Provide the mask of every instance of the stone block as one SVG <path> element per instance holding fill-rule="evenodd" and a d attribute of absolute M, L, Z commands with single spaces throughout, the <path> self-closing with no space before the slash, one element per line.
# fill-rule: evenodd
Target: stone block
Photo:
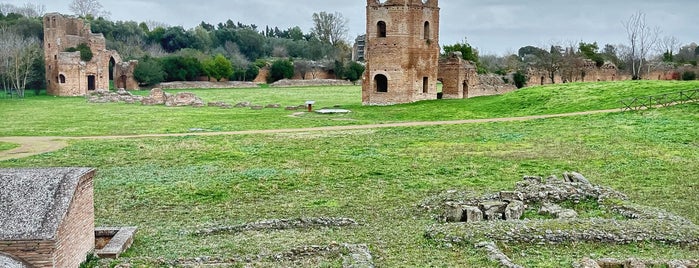
<path fill-rule="evenodd" d="M 165 93 L 166 94 L 162 89 L 158 88 L 155 88 L 150 91 L 149 97 L 153 99 L 152 103 L 156 103 L 153 105 L 161 104 L 165 104 L 166 97 Z"/>
<path fill-rule="evenodd" d="M 251 106 L 251 103 L 249 102 L 241 102 L 237 103 L 234 107 L 239 108 L 246 108 Z"/>
<path fill-rule="evenodd" d="M 445 212 L 444 217 L 447 223 L 448 222 L 461 222 L 463 218 L 464 210 L 461 204 L 456 203 L 452 202 L 446 202 L 445 205 Z"/>
<path fill-rule="evenodd" d="M 487 220 L 500 220 L 504 218 L 505 207 L 506 208 L 508 204 L 504 202 L 498 201 L 487 201 L 489 202 L 484 202 L 480 204 L 480 208 L 484 213 L 486 221 Z"/>
<path fill-rule="evenodd" d="M 513 201 L 515 200 L 520 201 L 524 201 L 524 194 L 520 192 L 514 191 L 501 191 L 499 194 L 500 199 L 504 201 Z"/>
<path fill-rule="evenodd" d="M 507 206 L 504 213 L 505 217 L 505 220 L 517 220 L 521 219 L 525 209 L 525 206 L 523 202 L 516 200 L 512 200 Z"/>
<path fill-rule="evenodd" d="M 465 221 L 470 223 L 475 222 L 479 222 L 483 221 L 483 212 L 477 207 L 470 206 L 466 206 L 463 208 L 463 212 L 465 216 Z"/>
<path fill-rule="evenodd" d="M 260 105 L 254 105 L 249 107 L 253 110 L 262 110 L 264 107 Z"/>
<path fill-rule="evenodd" d="M 573 219 L 578 217 L 578 213 L 575 211 L 571 209 L 565 209 L 555 214 L 555 216 L 559 219 Z"/>

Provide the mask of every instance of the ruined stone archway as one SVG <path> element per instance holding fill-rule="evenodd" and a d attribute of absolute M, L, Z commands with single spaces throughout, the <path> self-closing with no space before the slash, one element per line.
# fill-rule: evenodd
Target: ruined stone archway
<path fill-rule="evenodd" d="M 114 81 L 116 76 L 115 75 L 115 70 L 116 64 L 117 62 L 113 56 L 111 56 L 109 62 L 109 79 L 110 81 Z"/>

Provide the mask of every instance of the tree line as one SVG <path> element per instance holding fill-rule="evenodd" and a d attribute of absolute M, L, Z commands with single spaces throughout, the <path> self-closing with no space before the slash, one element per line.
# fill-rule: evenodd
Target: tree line
<path fill-rule="evenodd" d="M 695 80 L 697 75 L 696 68 L 699 57 L 699 46 L 695 43 L 682 45 L 676 37 L 670 36 L 661 36 L 662 32 L 659 28 L 647 25 L 645 13 L 638 11 L 621 24 L 627 35 L 627 44 L 606 44 L 602 47 L 596 42 L 583 42 L 551 43 L 546 45 L 521 47 L 518 51 L 508 53 L 504 56 L 489 54 L 482 55 L 465 40 L 457 44 L 443 46 L 444 54 L 458 50 L 464 59 L 473 62 L 477 67 L 479 73 L 492 73 L 505 76 L 512 74 L 515 84 L 521 88 L 527 80 L 525 76 L 528 72 L 534 70 L 546 73 L 551 83 L 555 83 L 555 78 L 559 77 L 565 82 L 573 82 L 578 77 L 584 79 L 586 70 L 592 61 L 598 68 L 611 63 L 621 72 L 630 75 L 634 80 L 643 79 L 651 70 L 675 72 L 673 79 L 682 80 Z"/>
<path fill-rule="evenodd" d="M 73 0 L 69 9 L 88 22 L 93 33 L 100 33 L 104 35 L 108 49 L 117 51 L 124 60 L 139 60 L 140 64 L 136 67 L 135 78 L 143 85 L 151 85 L 166 81 L 192 81 L 204 75 L 217 80 L 223 79 L 249 81 L 258 75 L 260 68 L 274 66 L 288 66 L 292 70 L 273 71 L 269 78 L 269 82 L 291 77 L 297 71 L 304 73 L 311 69 L 322 67 L 333 71 L 338 78 L 356 81 L 361 75 L 356 75 L 358 64 L 350 61 L 351 49 L 346 38 L 348 30 L 346 19 L 339 13 L 318 12 L 313 15 L 314 28 L 305 33 L 299 26 L 286 29 L 268 26 L 261 28 L 253 24 L 229 21 L 213 24 L 203 22 L 191 29 L 157 22 L 113 21 L 108 20 L 109 12 L 104 11 L 97 0 Z M 31 67 L 25 71 L 25 79 L 10 77 L 9 64 L 17 57 L 1 54 L 0 78 L 4 89 L 45 88 L 42 44 L 43 40 L 43 22 L 44 6 L 28 4 L 21 7 L 0 3 L 0 23 L 2 42 L 0 49 L 4 52 L 13 47 L 21 47 L 25 53 L 31 55 Z M 25 86 L 10 82 L 27 80 Z M 6 44 L 12 40 L 17 40 L 16 44 Z"/>

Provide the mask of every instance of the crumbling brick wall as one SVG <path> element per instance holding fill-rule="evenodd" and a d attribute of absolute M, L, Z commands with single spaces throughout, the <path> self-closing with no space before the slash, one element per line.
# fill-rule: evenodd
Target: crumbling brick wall
<path fill-rule="evenodd" d="M 103 35 L 92 33 L 90 25 L 82 19 L 64 16 L 58 13 L 52 13 L 44 15 L 44 44 L 46 71 L 47 94 L 58 96 L 82 96 L 93 90 L 109 90 L 110 70 L 110 62 L 117 63 L 121 62 L 117 52 L 106 49 L 106 41 Z M 86 44 L 94 55 L 90 61 L 82 61 L 79 53 L 66 52 L 67 49 L 76 47 L 81 44 Z M 133 77 L 133 69 L 132 67 L 127 77 Z M 133 89 L 138 89 L 136 85 Z"/>

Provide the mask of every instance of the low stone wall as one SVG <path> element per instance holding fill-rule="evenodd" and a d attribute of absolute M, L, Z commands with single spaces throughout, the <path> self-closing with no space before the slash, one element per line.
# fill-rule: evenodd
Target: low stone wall
<path fill-rule="evenodd" d="M 142 103 L 140 104 L 148 106 L 159 105 L 164 105 L 170 107 L 180 107 L 184 106 L 203 107 L 204 103 L 202 99 L 192 93 L 186 92 L 181 92 L 174 95 L 167 93 L 158 88 L 156 88 L 151 90 L 150 94 L 146 97 L 134 95 L 122 89 L 116 92 L 106 91 L 98 91 L 91 93 L 88 97 L 88 102 L 93 103 L 110 103 L 123 102 L 129 104 Z M 208 106 L 215 106 L 223 108 L 230 108 L 230 105 L 220 102 L 213 102 Z"/>
<path fill-rule="evenodd" d="M 597 260 L 593 260 L 589 258 L 585 258 L 580 261 L 573 264 L 573 268 L 606 268 L 610 267 L 631 268 L 660 267 L 685 268 L 695 268 L 699 267 L 699 260 L 677 260 L 657 261 L 633 259 L 621 260 L 608 258 Z"/>
<path fill-rule="evenodd" d="M 336 227 L 357 226 L 358 224 L 355 220 L 347 218 L 300 218 L 298 219 L 279 219 L 262 221 L 232 226 L 213 227 L 196 232 L 194 233 L 198 235 L 209 235 L 223 233 L 234 233 L 246 231 L 275 230 L 298 229 L 329 227 Z"/>
<path fill-rule="evenodd" d="M 231 81 L 223 82 L 195 81 L 180 81 L 176 82 L 172 82 L 160 83 L 158 87 L 164 89 L 207 89 L 212 88 L 216 89 L 235 88 L 255 88 L 259 86 L 255 83 L 251 82 Z"/>
<path fill-rule="evenodd" d="M 468 90 L 468 98 L 483 96 L 500 95 L 515 91 L 518 89 L 513 84 L 507 83 L 501 77 L 496 75 L 489 74 L 487 75 L 478 75 L 478 81 L 476 85 Z"/>
<path fill-rule="evenodd" d="M 324 79 L 300 80 L 296 80 L 284 79 L 271 84 L 269 85 L 272 87 L 292 87 L 315 86 L 348 86 L 355 85 L 351 82 L 346 80 Z"/>

